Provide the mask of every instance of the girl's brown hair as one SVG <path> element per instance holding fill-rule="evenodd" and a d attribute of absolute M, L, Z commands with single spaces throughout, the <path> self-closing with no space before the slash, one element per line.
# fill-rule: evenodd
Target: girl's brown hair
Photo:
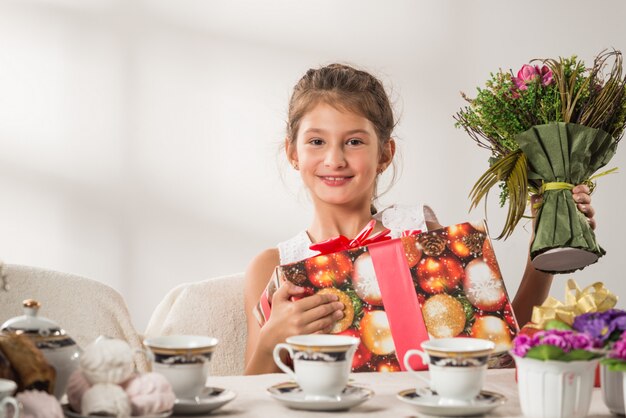
<path fill-rule="evenodd" d="M 343 64 L 332 64 L 318 69 L 309 69 L 295 86 L 289 104 L 287 130 L 288 137 L 291 142 L 295 141 L 301 119 L 312 108 L 321 102 L 359 114 L 368 119 L 374 126 L 381 146 L 389 139 L 396 123 L 388 96 L 381 82 L 375 77 L 368 73 Z"/>
<path fill-rule="evenodd" d="M 368 119 L 374 126 L 378 139 L 379 152 L 383 153 L 383 147 L 390 138 L 396 123 L 389 98 L 382 84 L 377 78 L 366 72 L 343 64 L 334 63 L 317 69 L 309 69 L 295 86 L 289 103 L 287 127 L 287 136 L 290 143 L 295 143 L 301 120 L 306 113 L 320 103 L 326 103 L 336 108 L 351 111 Z"/>

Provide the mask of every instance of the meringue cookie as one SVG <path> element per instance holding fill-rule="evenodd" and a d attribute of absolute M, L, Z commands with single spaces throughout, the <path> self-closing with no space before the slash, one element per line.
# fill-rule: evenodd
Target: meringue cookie
<path fill-rule="evenodd" d="M 68 399 L 69 404 L 72 410 L 77 412 L 81 411 L 81 400 L 84 394 L 91 386 L 91 385 L 80 370 L 75 370 L 69 377 L 67 386 L 66 391 Z"/>
<path fill-rule="evenodd" d="M 33 390 L 17 393 L 16 398 L 23 406 L 23 418 L 63 418 L 64 416 L 61 406 L 56 398 L 46 392 Z"/>
<path fill-rule="evenodd" d="M 153 372 L 148 373 L 137 375 L 124 384 L 125 390 L 130 399 L 132 415 L 145 415 L 161 413 L 171 410 L 173 408 L 176 398 L 171 385 L 163 375 Z"/>
<path fill-rule="evenodd" d="M 101 415 L 114 416 L 118 418 L 126 418 L 130 417 L 131 409 L 129 398 L 122 387 L 111 383 L 100 383 L 94 385 L 84 393 L 81 403 L 81 414 L 86 416 L 89 415 Z"/>
<path fill-rule="evenodd" d="M 117 339 L 100 338 L 86 347 L 80 359 L 80 366 L 84 376 L 92 385 L 98 383 L 121 383 L 130 377 L 133 371 L 133 351 L 129 345 L 125 341 Z"/>

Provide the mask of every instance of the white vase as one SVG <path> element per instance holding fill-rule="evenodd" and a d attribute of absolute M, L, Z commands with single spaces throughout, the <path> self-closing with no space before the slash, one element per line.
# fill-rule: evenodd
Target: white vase
<path fill-rule="evenodd" d="M 524 415 L 529 417 L 552 418 L 581 418 L 586 416 L 589 409 L 598 360 L 565 362 L 555 361 L 544 361 L 514 356 L 517 368 L 518 378 L 518 386 L 521 409 Z"/>
<path fill-rule="evenodd" d="M 624 415 L 625 413 L 624 398 L 624 389 L 626 385 L 623 384 L 623 380 L 626 379 L 626 373 L 614 371 L 610 371 L 606 365 L 600 365 L 600 374 L 603 399 L 605 404 L 613 414 Z"/>

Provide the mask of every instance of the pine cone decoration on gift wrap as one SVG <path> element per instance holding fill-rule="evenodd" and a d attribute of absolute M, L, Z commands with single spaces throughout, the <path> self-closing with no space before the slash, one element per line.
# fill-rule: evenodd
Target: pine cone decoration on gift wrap
<path fill-rule="evenodd" d="M 299 262 L 283 267 L 283 273 L 288 280 L 295 284 L 299 286 L 305 286 L 308 280 L 305 268 L 303 263 Z"/>
<path fill-rule="evenodd" d="M 446 239 L 438 234 L 422 234 L 418 239 L 419 244 L 422 249 L 423 253 L 429 256 L 438 257 L 445 250 L 446 246 Z"/>
<path fill-rule="evenodd" d="M 474 257 L 478 257 L 482 256 L 482 249 L 485 238 L 485 234 L 478 232 L 474 232 L 467 235 L 462 238 L 463 243 L 466 245 L 470 252 Z"/>

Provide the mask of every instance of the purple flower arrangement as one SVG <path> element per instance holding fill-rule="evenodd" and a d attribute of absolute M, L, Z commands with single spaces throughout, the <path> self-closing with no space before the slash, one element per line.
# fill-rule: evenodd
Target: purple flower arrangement
<path fill-rule="evenodd" d="M 583 332 L 589 335 L 594 339 L 596 347 L 606 347 L 620 338 L 623 332 L 626 331 L 626 311 L 618 309 L 610 309 L 603 312 L 595 312 L 578 315 L 574 320 L 572 327 L 575 331 Z"/>

